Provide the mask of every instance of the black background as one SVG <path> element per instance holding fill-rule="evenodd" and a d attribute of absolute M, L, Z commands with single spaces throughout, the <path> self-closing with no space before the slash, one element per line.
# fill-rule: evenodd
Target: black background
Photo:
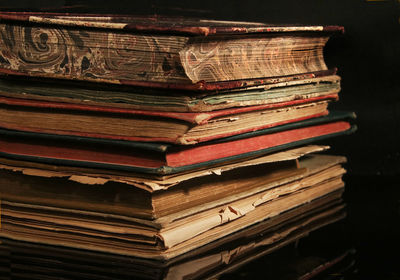
<path fill-rule="evenodd" d="M 348 205 L 348 217 L 342 230 L 358 252 L 357 263 L 360 279 L 400 279 L 399 265 L 400 209 L 400 70 L 400 0 L 335 0 L 292 0 L 270 1 L 264 0 L 218 1 L 214 0 L 178 1 L 100 1 L 47 0 L 49 1 L 0 1 L 3 10 L 21 10 L 62 11 L 100 13 L 178 15 L 226 20 L 253 21 L 272 23 L 290 23 L 328 25 L 341 25 L 345 27 L 345 33 L 331 39 L 325 49 L 325 58 L 329 68 L 338 67 L 338 73 L 342 78 L 342 89 L 339 102 L 332 104 L 331 108 L 356 111 L 358 130 L 355 134 L 331 140 L 331 153 L 348 156 L 345 197 Z M 249 275 L 244 272 L 236 275 Z M 337 233 L 332 232 L 332 237 Z"/>

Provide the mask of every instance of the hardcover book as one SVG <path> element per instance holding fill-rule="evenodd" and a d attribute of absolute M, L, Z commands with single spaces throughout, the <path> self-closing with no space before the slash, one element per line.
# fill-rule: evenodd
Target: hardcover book
<path fill-rule="evenodd" d="M 0 45 L 0 73 L 44 77 L 157 87 L 206 90 L 222 88 L 236 88 L 264 82 L 264 78 L 288 76 L 328 70 L 323 58 L 323 48 L 332 32 L 343 32 L 343 27 L 333 26 L 280 26 L 257 23 L 231 22 L 206 20 L 193 20 L 178 18 L 113 16 L 6 12 L 0 12 L 0 40 L 5 43 Z"/>
<path fill-rule="evenodd" d="M 186 112 L 151 111 L 87 105 L 34 100 L 6 97 L 0 97 L 0 127 L 8 129 L 64 135 L 71 135 L 122 140 L 153 142 L 165 142 L 188 145 L 275 126 L 320 116 L 327 115 L 328 100 L 337 99 L 337 94 L 315 97 L 278 103 L 227 109 L 208 112 L 198 112 L 194 113 Z"/>
<path fill-rule="evenodd" d="M 94 170 L 88 170 L 75 167 L 67 168 L 62 166 L 46 165 L 36 165 L 29 162 L 1 159 L 1 169 L 11 172 L 1 172 L 0 183 L 9 187 L 7 192 L 4 188 L 3 198 L 9 198 L 19 202 L 39 203 L 44 205 L 57 207 L 104 212 L 117 215 L 133 216 L 150 219 L 156 219 L 171 214 L 189 215 L 188 208 L 206 209 L 215 205 L 222 200 L 227 201 L 228 197 L 238 198 L 255 193 L 267 185 L 271 188 L 301 177 L 307 170 L 298 167 L 297 159 L 308 154 L 323 151 L 328 147 L 313 145 L 289 150 L 249 160 L 191 172 L 160 179 L 139 177 L 133 174 L 120 172 L 115 174 L 106 169 Z M 51 168 L 55 167 L 57 171 Z"/>

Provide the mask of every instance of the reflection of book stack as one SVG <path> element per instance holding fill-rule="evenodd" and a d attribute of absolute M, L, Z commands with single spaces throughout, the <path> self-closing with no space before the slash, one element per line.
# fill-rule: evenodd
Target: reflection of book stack
<path fill-rule="evenodd" d="M 286 212 L 280 215 L 213 242 L 168 261 L 164 262 L 98 252 L 53 246 L 39 245 L 34 243 L 16 242 L 3 239 L 0 248 L 1 255 L 6 256 L 7 260 L 1 263 L 1 269 L 7 277 L 1 279 L 12 279 L 17 276 L 22 277 L 29 275 L 30 279 L 46 279 L 51 276 L 56 277 L 63 276 L 63 279 L 76 279 L 82 277 L 86 279 L 139 279 L 210 279 L 222 276 L 227 273 L 231 273 L 247 264 L 263 257 L 262 267 L 269 266 L 268 270 L 263 273 L 282 279 L 296 279 L 301 276 L 319 274 L 335 265 L 349 263 L 351 256 L 348 245 L 339 242 L 340 236 L 329 236 L 330 244 L 336 244 L 330 247 L 311 244 L 311 248 L 318 247 L 317 253 L 311 254 L 293 255 L 290 245 L 299 240 L 301 244 L 309 239 L 308 235 L 321 235 L 320 239 L 325 237 L 319 229 L 343 218 L 345 214 L 339 192 L 324 197 Z M 276 254 L 272 257 L 266 258 L 272 253 Z M 261 267 L 256 268 L 262 271 Z"/>
<path fill-rule="evenodd" d="M 337 99 L 340 78 L 326 68 L 321 51 L 331 32 L 340 31 L 339 27 L 300 26 L 294 27 L 267 26 L 262 24 L 200 21 L 171 22 L 165 19 L 117 17 L 113 18 L 34 14 L 0 13 L 1 22 L 0 72 L 14 76 L 0 82 L 0 148 L 2 212 L 2 236 L 21 240 L 94 250 L 152 259 L 171 259 L 222 238 L 227 238 L 253 225 L 334 193 L 339 197 L 343 188 L 342 175 L 344 158 L 328 156 L 302 156 L 326 149 L 322 146 L 302 146 L 318 140 L 354 131 L 348 120 L 353 114 L 327 112 L 328 102 Z M 30 76 L 30 80 L 22 81 L 21 76 Z"/>

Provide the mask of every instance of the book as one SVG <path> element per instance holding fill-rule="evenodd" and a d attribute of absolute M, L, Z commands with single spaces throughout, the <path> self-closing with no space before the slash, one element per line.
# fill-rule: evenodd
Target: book
<path fill-rule="evenodd" d="M 146 178 L 139 177 L 129 173 L 109 174 L 108 170 L 99 170 L 95 173 L 77 168 L 70 170 L 63 170 L 61 166 L 57 167 L 57 172 L 51 170 L 51 166 L 35 166 L 27 162 L 1 160 L 1 184 L 9 187 L 9 191 L 4 191 L 4 197 L 20 202 L 39 203 L 49 206 L 103 212 L 118 215 L 133 216 L 151 219 L 156 219 L 167 215 L 179 213 L 186 215 L 190 214 L 189 208 L 205 209 L 214 206 L 222 200 L 227 201 L 228 197 L 240 198 L 256 192 L 268 185 L 268 188 L 291 181 L 300 176 L 306 171 L 298 166 L 297 159 L 311 153 L 324 151 L 328 147 L 313 145 L 289 150 L 245 161 L 187 173 L 160 179 Z M 60 187 L 55 189 L 55 185 Z"/>
<path fill-rule="evenodd" d="M 5 194 L 1 202 L 3 218 L 1 236 L 19 240 L 57 245 L 134 256 L 151 259 L 171 259 L 216 240 L 234 233 L 260 222 L 307 203 L 331 194 L 336 198 L 340 198 L 343 188 L 342 176 L 345 171 L 339 166 L 344 158 L 316 156 L 300 161 L 300 167 L 306 169 L 305 173 L 295 177 L 294 181 L 270 188 L 266 185 L 263 189 L 253 194 L 247 193 L 244 197 L 234 198 L 228 203 L 225 197 L 221 204 L 197 211 L 182 211 L 179 216 L 175 213 L 153 220 L 131 217 L 100 212 L 88 211 L 43 205 L 38 203 L 23 203 L 23 192 L 14 197 L 7 197 L 8 189 L 1 192 Z M 14 201 L 17 196 L 22 199 L 18 202 Z M 4 188 L 3 183 L 0 187 Z"/>
<path fill-rule="evenodd" d="M 328 75 L 305 78 L 279 80 L 240 89 L 223 90 L 202 92 L 171 90 L 122 86 L 101 84 L 101 86 L 94 83 L 80 83 L 69 81 L 42 79 L 32 79 L 12 77 L 0 79 L 0 96 L 16 98 L 27 100 L 37 100 L 90 105 L 104 107 L 109 107 L 155 111 L 182 112 L 206 112 L 231 108 L 249 106 L 279 103 L 325 96 L 329 96 L 333 99 L 340 90 L 340 77 L 336 75 Z"/>
<path fill-rule="evenodd" d="M 75 279 L 81 277 L 88 279 L 123 279 L 131 277 L 138 279 L 197 279 L 214 278 L 237 269 L 253 261 L 283 250 L 281 258 L 268 257 L 268 263 L 272 266 L 277 263 L 284 263 L 291 266 L 305 263 L 301 260 L 306 259 L 309 255 L 297 255 L 294 259 L 292 246 L 293 242 L 300 242 L 311 233 L 320 235 L 318 229 L 326 227 L 344 218 L 346 214 L 342 200 L 328 196 L 284 213 L 276 217 L 250 227 L 170 260 L 164 261 L 156 261 L 86 250 L 17 241 L 3 238 L 0 244 L 0 251 L 2 256 L 8 256 L 0 265 L 5 274 L 12 276 L 17 274 L 21 277 L 26 274 L 31 280 L 33 275 L 39 279 L 45 279 L 50 276 L 55 277 L 61 276 L 65 279 Z M 346 246 L 339 245 L 337 250 L 324 251 L 324 261 L 312 262 L 313 267 L 305 273 L 312 273 L 317 268 L 321 273 L 321 263 L 324 263 L 323 267 L 331 267 L 325 263 L 335 263 L 351 254 Z M 280 269 L 275 272 L 269 269 L 269 274 L 282 276 Z M 336 242 L 336 237 L 332 240 Z"/>
<path fill-rule="evenodd" d="M 201 145 L 183 146 L 122 141 L 109 141 L 92 138 L 79 138 L 46 134 L 32 133 L 8 130 L 0 130 L 0 152 L 1 156 L 13 159 L 27 160 L 37 162 L 94 168 L 102 168 L 162 175 L 176 173 L 263 155 L 288 148 L 309 144 L 316 141 L 339 135 L 351 133 L 357 128 L 345 120 L 355 117 L 354 113 L 342 112 L 337 112 L 327 116 L 303 121 L 225 138 L 218 141 L 211 141 Z"/>
<path fill-rule="evenodd" d="M 247 80 L 286 76 L 328 70 L 323 58 L 323 48 L 332 33 L 344 31 L 340 26 L 279 26 L 260 23 L 233 22 L 206 20 L 193 20 L 181 18 L 113 16 L 71 14 L 0 12 L 0 37 L 3 42 L 0 49 L 0 72 L 7 74 L 79 80 L 154 87 L 192 89 L 217 89 L 219 82 L 233 81 L 222 86 L 226 88 L 243 87 Z"/>
<path fill-rule="evenodd" d="M 329 100 L 336 99 L 338 95 L 329 95 L 278 103 L 227 109 L 208 112 L 187 113 L 183 112 L 150 111 L 64 103 L 4 97 L 0 97 L 0 127 L 11 129 L 44 133 L 81 136 L 121 140 L 155 142 L 164 142 L 188 145 L 266 128 L 328 114 L 327 108 Z"/>

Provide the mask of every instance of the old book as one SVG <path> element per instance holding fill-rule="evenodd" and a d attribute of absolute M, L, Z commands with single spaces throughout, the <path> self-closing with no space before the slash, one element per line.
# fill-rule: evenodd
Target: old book
<path fill-rule="evenodd" d="M 179 18 L 114 16 L 0 12 L 0 38 L 2 42 L 0 50 L 0 72 L 10 74 L 45 77 L 169 88 L 194 89 L 219 89 L 219 82 L 234 81 L 221 86 L 230 89 L 253 83 L 245 80 L 284 76 L 328 70 L 323 58 L 323 48 L 332 32 L 341 32 L 344 28 L 336 26 L 281 26 L 256 23 L 203 20 L 192 20 Z"/>
<path fill-rule="evenodd" d="M 98 85 L 95 83 L 83 83 L 55 81 L 47 79 L 36 79 L 16 78 L 0 79 L 0 96 L 25 99 L 81 104 L 104 107 L 158 111 L 181 112 L 206 112 L 231 108 L 288 102 L 301 99 L 305 100 L 329 95 L 333 100 L 340 89 L 340 77 L 336 75 L 297 79 L 282 81 L 275 81 L 241 89 L 231 90 L 223 90 L 204 92 L 169 90 L 160 90 L 148 88 Z"/>
<path fill-rule="evenodd" d="M 318 235 L 318 230 L 346 217 L 343 202 L 334 195 L 329 195 L 289 211 L 255 225 L 170 260 L 161 262 L 125 256 L 71 248 L 16 241 L 8 239 L 2 239 L 0 245 L 0 253 L 7 258 L 0 266 L 10 277 L 27 275 L 31 279 L 45 279 L 50 276 L 55 277 L 61 276 L 65 279 L 74 279 L 82 277 L 86 279 L 123 279 L 127 278 L 144 279 L 212 279 L 223 274 L 234 270 L 263 256 L 268 255 L 284 247 L 288 250 L 288 245 L 307 237 L 312 232 Z M 291 259 L 290 266 L 299 263 L 297 259 L 305 256 L 298 256 L 293 261 L 291 251 L 283 253 L 286 258 L 269 258 L 269 264 L 282 262 L 288 265 L 287 256 Z M 339 254 L 336 249 L 331 255 L 340 257 L 346 255 L 346 251 L 342 252 L 343 246 L 339 246 Z M 306 271 L 310 273 L 321 267 L 321 262 L 313 263 L 312 269 Z M 269 274 L 283 276 L 279 272 L 275 273 L 269 269 Z M 328 255 L 324 251 L 324 256 Z"/>
<path fill-rule="evenodd" d="M 27 160 L 37 162 L 94 168 L 103 168 L 151 174 L 169 174 L 202 168 L 227 162 L 237 161 L 243 159 L 267 154 L 276 151 L 308 144 L 323 139 L 353 132 L 356 128 L 349 123 L 346 119 L 355 117 L 353 113 L 337 112 L 327 116 L 279 126 L 267 129 L 225 138 L 218 141 L 210 141 L 201 145 L 183 146 L 110 140 L 101 140 L 94 138 L 90 138 L 50 135 L 0 129 L 0 154 L 6 158 Z"/>
<path fill-rule="evenodd" d="M 188 208 L 204 209 L 214 206 L 222 199 L 226 200 L 226 196 L 242 197 L 258 191 L 268 184 L 270 188 L 291 181 L 300 176 L 307 170 L 298 167 L 297 159 L 308 154 L 324 151 L 328 146 L 306 146 L 248 160 L 207 169 L 195 171 L 159 179 L 155 178 L 143 178 L 130 173 L 111 174 L 106 170 L 84 170 L 77 168 L 63 170 L 61 166 L 57 166 L 58 171 L 50 170 L 51 166 L 36 166 L 28 162 L 1 160 L 1 169 L 10 171 L 1 173 L 0 181 L 2 185 L 9 186 L 9 191 L 3 190 L 4 198 L 9 198 L 19 202 L 39 203 L 44 205 L 64 208 L 106 212 L 117 215 L 133 216 L 151 219 L 156 219 L 169 214 L 185 211 L 189 215 Z M 55 189 L 57 185 L 63 186 Z"/>
<path fill-rule="evenodd" d="M 152 142 L 164 142 L 188 145 L 248 132 L 320 116 L 328 114 L 327 108 L 329 100 L 336 99 L 337 95 L 324 96 L 278 103 L 227 109 L 208 112 L 199 112 L 195 113 L 183 112 L 148 111 L 143 110 L 103 107 L 77 104 L 23 99 L 6 97 L 0 97 L 0 127 L 8 129 L 65 135 L 71 135 L 110 139 Z"/>
<path fill-rule="evenodd" d="M 247 193 L 244 197 L 236 198 L 231 196 L 223 198 L 218 204 L 208 209 L 186 210 L 179 213 L 175 213 L 153 220 L 106 213 L 63 208 L 32 203 L 15 202 L 15 197 L 23 198 L 23 192 L 13 198 L 3 196 L 2 202 L 2 228 L 0 234 L 5 237 L 21 240 L 122 254 L 152 259 L 169 259 L 175 257 L 264 220 L 275 216 L 309 202 L 333 193 L 339 198 L 343 189 L 341 178 L 344 172 L 340 165 L 344 158 L 315 156 L 300 162 L 300 168 L 306 168 L 306 172 L 292 181 L 270 188 L 266 185 L 263 190 L 253 194 Z M 8 191 L 3 189 L 3 194 L 7 195 Z"/>

